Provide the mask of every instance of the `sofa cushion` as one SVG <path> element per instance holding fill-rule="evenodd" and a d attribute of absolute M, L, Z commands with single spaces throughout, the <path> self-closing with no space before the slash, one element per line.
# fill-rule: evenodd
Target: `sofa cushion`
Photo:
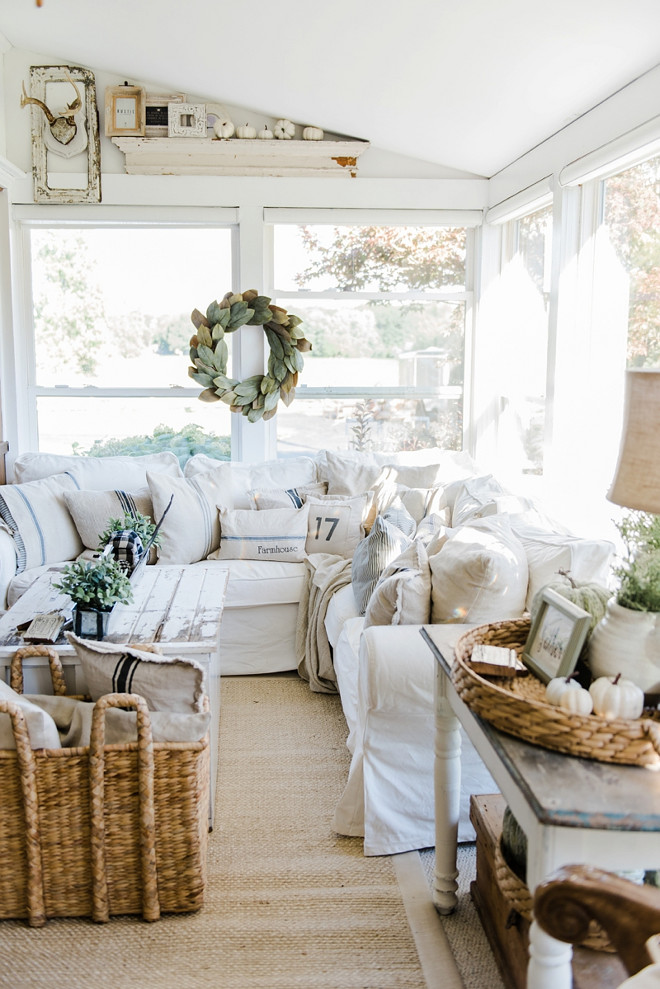
<path fill-rule="evenodd" d="M 486 623 L 520 617 L 525 607 L 528 577 L 528 563 L 523 546 L 513 533 L 507 516 L 493 516 L 453 530 L 440 551 L 430 558 L 432 581 L 432 622 Z"/>
<path fill-rule="evenodd" d="M 30 741 L 31 748 L 36 749 L 46 748 L 50 749 L 61 747 L 60 739 L 55 721 L 48 713 L 24 696 L 15 692 L 4 680 L 0 679 L 0 700 L 10 701 L 18 705 L 25 719 Z M 0 749 L 15 749 L 15 740 L 9 714 L 2 712 L 0 716 Z"/>
<path fill-rule="evenodd" d="M 16 546 L 17 558 L 16 571 L 20 572 L 51 562 L 74 559 L 82 550 L 83 545 L 65 501 L 65 492 L 77 488 L 77 481 L 67 472 L 30 482 L 0 486 L 0 521 L 12 536 Z"/>
<path fill-rule="evenodd" d="M 66 634 L 81 663 L 85 683 L 93 702 L 108 693 L 135 693 L 143 696 L 149 709 L 154 711 L 199 712 L 203 711 L 204 685 L 204 671 L 201 665 L 192 660 L 166 656 L 137 649 L 121 644 L 80 638 L 70 632 Z"/>
<path fill-rule="evenodd" d="M 271 605 L 290 604 L 297 604 L 301 598 L 306 571 L 304 562 L 295 563 L 270 560 L 260 560 L 235 559 L 224 561 L 220 564 L 214 561 L 201 561 L 193 566 L 200 568 L 220 566 L 230 572 L 224 604 L 225 617 L 228 610 L 249 608 L 254 609 Z"/>
<path fill-rule="evenodd" d="M 374 625 L 395 625 L 406 624 L 421 625 L 429 622 L 431 611 L 431 575 L 429 561 L 425 545 L 421 540 L 415 539 L 400 555 L 384 568 L 368 603 L 365 615 L 365 628 Z"/>
<path fill-rule="evenodd" d="M 485 517 L 495 514 L 520 514 L 533 508 L 533 502 L 529 499 L 508 493 L 492 475 L 486 475 L 466 480 L 462 483 L 455 497 L 452 513 L 452 526 L 457 527 L 473 519 Z"/>
<path fill-rule="evenodd" d="M 385 455 L 372 452 L 360 452 L 323 450 L 319 460 L 318 471 L 319 480 L 327 482 L 329 494 L 357 495 L 371 489 L 386 462 Z"/>
<path fill-rule="evenodd" d="M 606 540 L 584 539 L 570 534 L 553 532 L 540 526 L 538 522 L 529 520 L 527 516 L 514 516 L 510 520 L 514 532 L 523 545 L 529 565 L 529 582 L 526 607 L 530 608 L 535 595 L 544 586 L 554 580 L 559 570 L 569 571 L 575 581 L 596 582 L 608 585 L 610 563 L 614 550 L 614 544 Z"/>
<path fill-rule="evenodd" d="M 113 490 L 103 491 L 89 490 L 65 492 L 64 498 L 84 546 L 89 550 L 99 550 L 99 538 L 111 518 L 123 520 L 124 513 L 139 513 L 153 520 L 153 506 L 148 486 L 133 493 L 121 490 Z"/>
<path fill-rule="evenodd" d="M 220 548 L 209 557 L 217 560 L 242 559 L 299 562 L 304 559 L 306 541 L 308 533 L 308 504 L 300 508 L 280 508 L 257 511 L 249 509 L 220 509 Z"/>
<path fill-rule="evenodd" d="M 347 583 L 333 594 L 327 608 L 324 620 L 326 635 L 331 646 L 335 647 L 345 623 L 354 618 L 361 617 L 358 610 L 351 584 Z"/>
<path fill-rule="evenodd" d="M 377 516 L 370 533 L 356 548 L 353 556 L 351 580 L 356 605 L 360 614 L 364 615 L 372 593 L 384 568 L 405 549 L 409 542 L 408 537 L 399 529 L 381 516 Z"/>
<path fill-rule="evenodd" d="M 357 545 L 364 536 L 364 520 L 371 501 L 368 492 L 353 496 L 309 496 L 305 503 L 309 511 L 307 540 L 305 549 L 308 554 L 323 553 L 335 555 L 347 558 L 352 556 Z"/>
<path fill-rule="evenodd" d="M 20 455 L 13 464 L 14 475 L 17 482 L 26 482 L 64 472 L 72 472 L 77 479 L 79 488 L 84 489 L 104 490 L 114 488 L 133 491 L 147 486 L 146 471 L 151 470 L 166 473 L 172 476 L 183 476 L 177 457 L 168 451 L 135 457 L 127 456 L 105 457 L 72 456 L 30 452 Z"/>
<path fill-rule="evenodd" d="M 249 490 L 248 495 L 251 503 L 250 507 L 259 510 L 279 508 L 301 508 L 309 496 L 325 495 L 327 491 L 327 484 L 322 481 L 310 484 L 300 485 L 291 488 L 257 489 Z"/>
<path fill-rule="evenodd" d="M 184 469 L 185 477 L 192 479 L 210 473 L 214 474 L 222 493 L 219 503 L 223 507 L 233 509 L 247 509 L 253 507 L 248 493 L 254 489 L 285 489 L 317 482 L 317 467 L 315 461 L 308 457 L 286 458 L 249 464 L 227 461 L 217 461 L 199 453 L 187 462 Z"/>

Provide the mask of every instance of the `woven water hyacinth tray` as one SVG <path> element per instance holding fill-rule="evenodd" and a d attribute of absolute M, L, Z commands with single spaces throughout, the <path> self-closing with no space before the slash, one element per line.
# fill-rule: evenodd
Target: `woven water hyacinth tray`
<path fill-rule="evenodd" d="M 660 770 L 660 712 L 656 711 L 635 720 L 619 719 L 607 720 L 596 715 L 576 715 L 545 701 L 545 685 L 534 675 L 512 678 L 481 677 L 468 664 L 474 645 L 483 644 L 512 648 L 521 655 L 530 630 L 530 619 L 519 619 L 480 626 L 464 634 L 456 644 L 452 680 L 460 697 L 473 712 L 502 732 L 547 749 L 570 755 L 606 762 L 649 767 Z"/>

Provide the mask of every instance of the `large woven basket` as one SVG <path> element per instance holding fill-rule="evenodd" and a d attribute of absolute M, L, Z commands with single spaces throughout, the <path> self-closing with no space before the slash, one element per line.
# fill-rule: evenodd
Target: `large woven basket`
<path fill-rule="evenodd" d="M 516 619 L 477 627 L 461 636 L 455 647 L 455 659 L 452 669 L 452 680 L 460 697 L 473 712 L 503 732 L 550 750 L 600 761 L 657 768 L 660 764 L 660 712 L 634 720 L 620 719 L 606 720 L 594 715 L 577 715 L 545 702 L 545 685 L 534 675 L 512 678 L 485 678 L 474 672 L 468 662 L 475 645 L 480 643 L 514 648 L 520 655 L 529 634 L 530 623 L 529 619 Z"/>
<path fill-rule="evenodd" d="M 162 912 L 192 912 L 202 906 L 206 876 L 206 852 L 208 836 L 209 738 L 193 743 L 153 743 L 147 705 L 139 695 L 114 693 L 101 698 L 95 706 L 90 747 L 31 750 L 22 710 L 10 701 L 0 700 L 0 709 L 11 716 L 17 750 L 0 750 L 0 859 L 6 866 L 0 870 L 0 918 L 26 918 L 31 926 L 42 926 L 49 917 L 88 916 L 99 922 L 117 914 L 141 914 L 145 920 L 157 920 Z M 117 706 L 137 709 L 138 739 L 135 743 L 104 745 L 106 709 Z M 53 650 L 56 687 L 56 693 L 62 693 L 61 665 Z"/>

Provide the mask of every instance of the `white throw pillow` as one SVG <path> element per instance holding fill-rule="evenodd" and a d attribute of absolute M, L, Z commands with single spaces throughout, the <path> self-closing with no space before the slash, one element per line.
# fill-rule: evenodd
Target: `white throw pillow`
<path fill-rule="evenodd" d="M 305 545 L 308 533 L 308 504 L 300 508 L 282 508 L 257 511 L 247 509 L 220 509 L 220 548 L 210 555 L 209 559 L 228 560 L 242 559 L 247 560 L 301 562 L 305 556 Z"/>
<path fill-rule="evenodd" d="M 432 581 L 432 623 L 486 623 L 521 617 L 525 607 L 528 578 L 527 560 L 523 546 L 513 533 L 506 516 L 493 516 L 453 530 L 450 536 L 437 554 L 430 557 Z"/>
<path fill-rule="evenodd" d="M 491 474 L 480 477 L 468 479 L 462 484 L 455 497 L 452 514 L 452 526 L 457 527 L 474 519 L 486 517 L 496 514 L 517 514 L 525 512 L 533 508 L 533 504 L 530 499 L 518 496 L 507 492 L 497 480 Z"/>
<path fill-rule="evenodd" d="M 315 461 L 308 457 L 288 458 L 252 463 L 214 461 L 202 453 L 191 458 L 186 464 L 184 470 L 186 478 L 195 479 L 201 474 L 214 473 L 222 490 L 222 497 L 219 503 L 223 507 L 235 509 L 248 509 L 253 507 L 248 493 L 254 489 L 285 489 L 318 482 L 317 467 Z"/>
<path fill-rule="evenodd" d="M 365 515 L 372 500 L 369 492 L 351 497 L 309 496 L 305 504 L 309 508 L 308 531 L 305 549 L 308 554 L 325 553 L 347 558 L 352 556 L 356 547 L 365 534 Z"/>
<path fill-rule="evenodd" d="M 153 520 L 153 506 L 148 487 L 132 493 L 120 490 L 100 491 L 90 490 L 65 492 L 65 501 L 80 536 L 85 547 L 90 550 L 98 550 L 100 535 L 106 528 L 110 518 L 123 520 L 124 513 L 139 513 Z"/>
<path fill-rule="evenodd" d="M 146 470 L 156 471 L 179 477 L 183 475 L 177 458 L 172 452 L 165 451 L 136 457 L 128 456 L 104 457 L 71 456 L 29 452 L 19 456 L 13 464 L 14 475 L 17 482 L 27 482 L 50 476 L 57 473 L 72 472 L 78 481 L 78 487 L 83 489 L 104 490 L 114 488 L 130 491 L 146 487 Z"/>
<path fill-rule="evenodd" d="M 585 539 L 564 533 L 555 533 L 536 526 L 522 517 L 512 516 L 511 521 L 512 529 L 524 547 L 529 567 L 529 583 L 527 597 L 528 610 L 537 592 L 555 579 L 559 570 L 568 571 L 573 579 L 580 582 L 594 582 L 607 585 L 609 580 L 610 564 L 615 549 L 614 544 L 606 540 Z"/>
<path fill-rule="evenodd" d="M 151 711 L 202 712 L 204 704 L 204 671 L 201 665 L 189 659 L 171 657 L 144 651 L 121 644 L 80 638 L 69 632 L 67 637 L 80 660 L 88 692 L 94 702 L 107 693 L 134 693 L 143 696 Z"/>
<path fill-rule="evenodd" d="M 326 450 L 323 458 L 319 465 L 319 479 L 328 483 L 328 495 L 357 495 L 371 490 L 382 469 L 383 462 L 377 454 L 369 452 L 360 453 L 338 452 Z"/>
<path fill-rule="evenodd" d="M 17 559 L 16 573 L 47 564 L 75 559 L 82 550 L 83 545 L 65 501 L 65 493 L 77 488 L 77 481 L 69 474 L 63 473 L 31 482 L 0 486 L 0 519 L 13 538 L 16 547 Z"/>
<path fill-rule="evenodd" d="M 400 529 L 379 515 L 375 520 L 369 535 L 356 546 L 353 556 L 351 572 L 351 579 L 356 605 L 360 614 L 365 614 L 369 600 L 381 574 L 386 566 L 403 552 L 410 541 Z"/>
<path fill-rule="evenodd" d="M 325 495 L 327 491 L 327 485 L 324 481 L 311 484 L 301 485 L 285 489 L 253 489 L 248 492 L 252 508 L 259 510 L 279 508 L 300 508 L 310 495 Z"/>
<path fill-rule="evenodd" d="M 372 594 L 366 609 L 364 627 L 372 625 L 396 625 L 405 624 L 422 625 L 430 622 L 431 606 L 431 575 L 429 561 L 425 546 L 421 540 L 415 539 L 403 552 L 385 568 Z"/>
<path fill-rule="evenodd" d="M 0 679 L 0 700 L 10 701 L 19 706 L 25 719 L 32 749 L 50 748 L 60 748 L 61 744 L 56 724 L 52 717 L 45 711 L 22 695 L 15 692 L 4 680 Z M 3 711 L 0 715 L 0 749 L 16 749 L 10 716 Z"/>

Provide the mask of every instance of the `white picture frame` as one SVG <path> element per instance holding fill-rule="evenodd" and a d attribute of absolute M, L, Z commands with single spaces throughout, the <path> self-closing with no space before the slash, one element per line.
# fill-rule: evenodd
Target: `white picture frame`
<path fill-rule="evenodd" d="M 591 622 L 591 615 L 551 589 L 546 587 L 541 591 L 541 603 L 523 650 L 522 660 L 545 684 L 555 677 L 569 677 L 574 671 Z"/>
<path fill-rule="evenodd" d="M 170 102 L 168 106 L 168 137 L 193 137 L 198 138 L 207 136 L 207 123 L 206 104 L 201 104 Z"/>

